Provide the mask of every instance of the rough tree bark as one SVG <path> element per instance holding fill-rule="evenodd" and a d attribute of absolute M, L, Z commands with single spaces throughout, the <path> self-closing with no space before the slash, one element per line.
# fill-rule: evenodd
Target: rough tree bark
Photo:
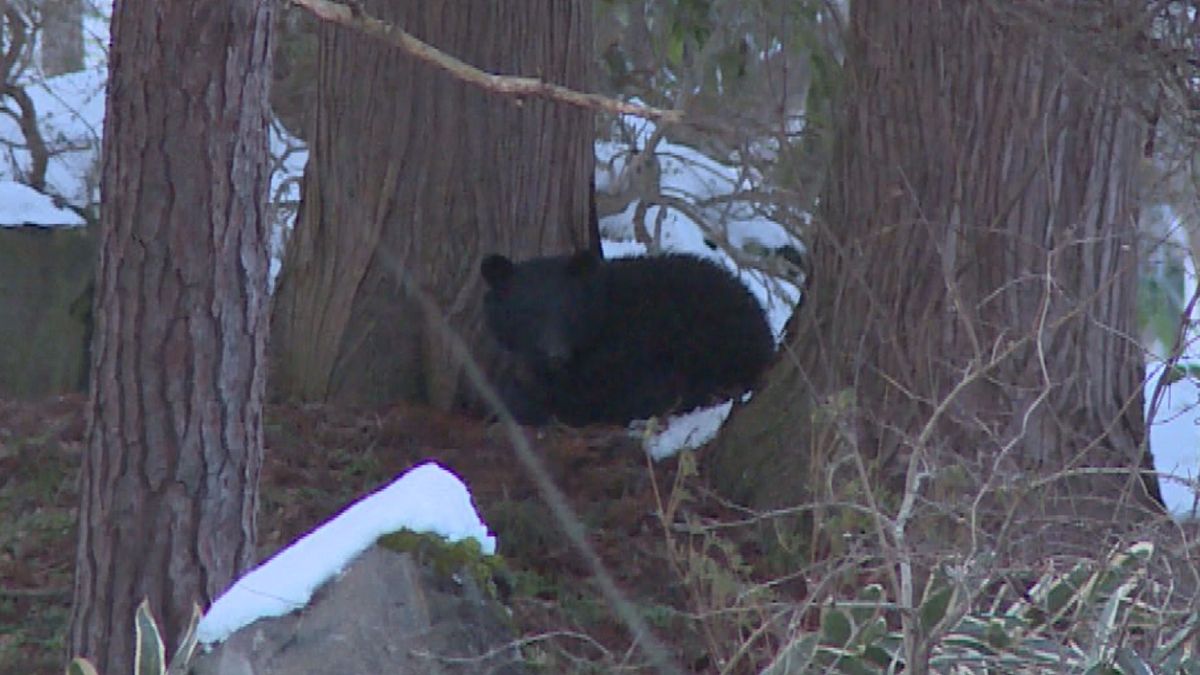
<path fill-rule="evenodd" d="M 304 400 L 383 401 L 406 399 L 448 408 L 468 396 L 440 331 L 402 287 L 403 279 L 430 294 L 454 328 L 482 353 L 488 353 L 479 323 L 481 288 L 477 265 L 485 253 L 497 251 L 521 257 L 595 246 L 589 235 L 589 181 L 593 168 L 591 113 L 539 100 L 515 100 L 470 87 L 396 50 L 339 27 L 322 25 L 319 32 L 319 77 L 315 124 L 300 216 L 288 250 L 273 315 L 272 392 L 279 397 Z M 583 1 L 516 0 L 482 3 L 367 1 L 366 12 L 398 25 L 444 51 L 491 72 L 528 75 L 586 90 L 592 57 L 591 6 Z"/>
<path fill-rule="evenodd" d="M 68 644 L 71 654 L 90 657 L 104 673 L 132 673 L 134 611 L 146 596 L 172 650 L 195 602 L 204 607 L 254 561 L 255 511 L 263 447 L 262 412 L 266 370 L 268 248 L 266 206 L 269 176 L 267 145 L 270 3 L 260 0 L 214 0 L 207 2 L 128 0 L 115 5 L 103 153 L 100 259 L 96 279 L 96 326 L 86 449 L 83 457 L 76 578 Z"/>
<path fill-rule="evenodd" d="M 1088 518 L 1113 521 L 1121 503 L 1155 507 L 1157 479 L 1137 474 L 1149 465 L 1142 402 L 1143 363 L 1135 326 L 1137 256 L 1135 174 L 1145 138 L 1143 125 L 1129 103 L 1135 92 L 1111 55 L 1131 48 L 1136 33 L 1111 29 L 1129 23 L 1116 6 L 1099 10 L 1066 3 L 911 3 L 851 3 L 844 114 L 824 208 L 824 223 L 812 247 L 814 279 L 793 325 L 785 356 L 769 375 L 769 382 L 735 418 L 714 453 L 712 472 L 725 492 L 760 506 L 848 497 L 867 475 L 880 504 L 895 515 L 900 494 L 916 485 L 918 507 L 962 517 L 983 504 L 996 509 L 982 540 L 1028 553 L 1059 542 L 1039 514 L 1079 523 Z M 1014 518 L 1029 526 L 1014 532 Z M 912 459 L 920 471 L 906 475 Z"/>

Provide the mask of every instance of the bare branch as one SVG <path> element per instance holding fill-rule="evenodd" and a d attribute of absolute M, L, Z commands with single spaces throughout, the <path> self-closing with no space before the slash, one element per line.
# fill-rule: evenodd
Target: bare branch
<path fill-rule="evenodd" d="M 678 124 L 684 121 L 683 110 L 664 109 L 630 103 L 592 93 L 579 92 L 567 87 L 529 77 L 499 75 L 488 73 L 443 52 L 409 34 L 401 28 L 366 14 L 359 8 L 324 0 L 292 0 L 293 3 L 304 8 L 321 20 L 350 28 L 399 48 L 414 57 L 444 71 L 457 79 L 497 93 L 519 96 L 533 96 L 568 104 L 618 114 L 627 114 L 670 124 Z"/>

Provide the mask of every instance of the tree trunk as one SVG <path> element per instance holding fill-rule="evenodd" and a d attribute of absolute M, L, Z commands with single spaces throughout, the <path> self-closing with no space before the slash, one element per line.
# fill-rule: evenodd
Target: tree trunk
<path fill-rule="evenodd" d="M 103 673 L 132 673 L 134 609 L 146 596 L 172 650 L 195 602 L 204 607 L 254 561 L 255 512 L 263 446 L 262 411 L 266 366 L 268 248 L 266 206 L 269 177 L 267 146 L 270 3 L 256 0 L 213 0 L 205 3 L 128 0 L 115 5 L 103 155 L 101 244 L 96 284 L 96 329 L 86 450 L 83 457 L 76 580 L 68 645 L 72 654 L 90 657 Z"/>
<path fill-rule="evenodd" d="M 1158 480 L 1137 472 L 1150 466 L 1142 402 L 1143 363 L 1135 329 L 1137 257 L 1135 176 L 1145 131 L 1133 108 L 1128 73 L 1116 72 L 1112 51 L 1132 48 L 1121 16 L 1062 3 L 1033 20 L 1034 4 L 909 2 L 852 3 L 845 104 L 822 225 L 812 248 L 814 275 L 786 349 L 767 384 L 734 419 L 714 452 L 711 471 L 725 492 L 759 506 L 833 499 L 862 501 L 864 476 L 878 504 L 894 518 L 905 490 L 918 497 L 916 513 L 948 515 L 946 522 L 977 522 L 982 541 L 1027 553 L 1069 543 L 1097 546 L 1086 519 L 1117 520 L 1121 503 L 1158 507 Z M 1048 525 L 1053 517 L 1075 522 L 1069 540 Z M 976 508 L 993 508 L 994 520 L 969 521 Z M 1014 519 L 1033 525 L 1014 531 Z"/>
<path fill-rule="evenodd" d="M 41 46 L 43 74 L 50 77 L 83 70 L 84 56 L 82 26 L 82 0 L 44 0 L 41 9 Z"/>
<path fill-rule="evenodd" d="M 360 402 L 406 399 L 447 407 L 464 400 L 459 373 L 436 322 L 429 319 L 405 289 L 426 291 L 469 345 L 488 354 L 481 330 L 479 262 L 486 253 L 498 251 L 519 256 L 574 250 L 589 244 L 589 179 L 593 168 L 591 113 L 534 99 L 517 100 L 468 86 L 393 48 L 327 23 L 320 28 L 316 126 L 304 182 L 302 208 L 288 251 L 276 300 L 272 344 L 272 391 L 282 398 Z M 578 88 L 586 88 L 592 57 L 590 4 L 580 1 L 506 0 L 498 2 L 366 2 L 367 12 L 402 27 L 440 49 L 488 71 L 537 77 Z"/>
<path fill-rule="evenodd" d="M 0 227 L 0 396 L 32 399 L 86 389 L 88 373 L 88 340 L 90 336 L 92 296 L 90 288 L 95 276 L 96 234 L 93 227 Z"/>

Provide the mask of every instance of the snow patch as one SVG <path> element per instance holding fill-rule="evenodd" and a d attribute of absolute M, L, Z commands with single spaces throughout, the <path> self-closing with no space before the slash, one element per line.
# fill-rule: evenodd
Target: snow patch
<path fill-rule="evenodd" d="M 434 463 L 426 463 L 409 470 L 388 486 L 358 501 L 334 518 L 301 538 L 245 575 L 215 601 L 198 626 L 198 639 L 203 645 L 220 642 L 242 627 L 262 618 L 281 616 L 303 608 L 318 588 L 341 571 L 381 536 L 403 529 L 439 534 L 452 542 L 474 537 L 485 554 L 494 555 L 496 542 L 472 505 L 469 492 L 457 476 Z"/>

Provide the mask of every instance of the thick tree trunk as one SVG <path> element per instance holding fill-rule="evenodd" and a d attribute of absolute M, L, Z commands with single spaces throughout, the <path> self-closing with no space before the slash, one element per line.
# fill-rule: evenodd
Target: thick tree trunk
<path fill-rule="evenodd" d="M 96 329 L 86 451 L 83 458 L 76 581 L 68 646 L 72 654 L 91 657 L 103 673 L 132 673 L 134 610 L 146 596 L 172 650 L 195 602 L 204 607 L 254 560 L 255 512 L 263 445 L 262 424 L 267 326 L 267 142 L 270 3 L 257 0 L 213 0 L 205 3 L 128 0 L 115 5 L 103 155 L 101 244 L 96 286 Z"/>
<path fill-rule="evenodd" d="M 88 340 L 90 336 L 92 296 L 90 288 L 95 276 L 96 243 L 95 228 L 2 227 L 0 231 L 0 397 L 36 398 L 86 389 L 88 373 Z"/>
<path fill-rule="evenodd" d="M 429 320 L 404 288 L 427 291 L 456 330 L 474 347 L 485 347 L 479 321 L 481 288 L 477 265 L 485 253 L 498 251 L 519 256 L 565 251 L 589 245 L 589 179 L 593 167 L 591 113 L 539 100 L 516 100 L 470 87 L 396 50 L 336 26 L 320 27 L 320 69 L 316 118 L 300 216 L 288 250 L 274 311 L 272 388 L 278 396 L 305 400 L 384 401 L 402 398 L 446 407 L 464 399 L 459 374 L 436 322 Z M 592 53 L 590 4 L 580 1 L 508 0 L 497 2 L 366 2 L 367 11 L 402 27 L 444 51 L 491 72 L 533 76 L 579 88 L 587 86 Z"/>
<path fill-rule="evenodd" d="M 84 46 L 82 28 L 83 0 L 43 0 L 41 8 L 41 52 L 43 73 L 47 76 L 54 76 L 82 70 L 84 61 Z"/>
<path fill-rule="evenodd" d="M 1137 472 L 1148 465 L 1142 399 L 1143 364 L 1134 323 L 1137 262 L 1135 174 L 1144 140 L 1143 126 L 1130 107 L 1127 75 L 1111 70 L 1114 62 L 1054 31 L 1130 37 L 1112 29 L 1114 16 L 1070 16 L 1058 29 L 1027 19 L 1023 4 L 914 2 L 852 3 L 846 105 L 820 231 L 813 246 L 814 279 L 783 357 L 765 387 L 735 419 L 714 455 L 713 474 L 727 492 L 758 505 L 861 498 L 862 476 L 890 514 L 906 489 L 918 496 L 918 512 L 948 514 L 948 522 L 990 524 L 980 540 L 1027 552 L 1067 541 L 1040 527 L 1054 518 L 1075 523 L 1085 538 L 1088 518 L 1113 521 L 1121 504 L 1155 505 L 1158 481 Z M 995 520 L 971 520 L 982 506 L 994 508 Z M 1036 525 L 1013 531 L 1012 518 Z"/>

